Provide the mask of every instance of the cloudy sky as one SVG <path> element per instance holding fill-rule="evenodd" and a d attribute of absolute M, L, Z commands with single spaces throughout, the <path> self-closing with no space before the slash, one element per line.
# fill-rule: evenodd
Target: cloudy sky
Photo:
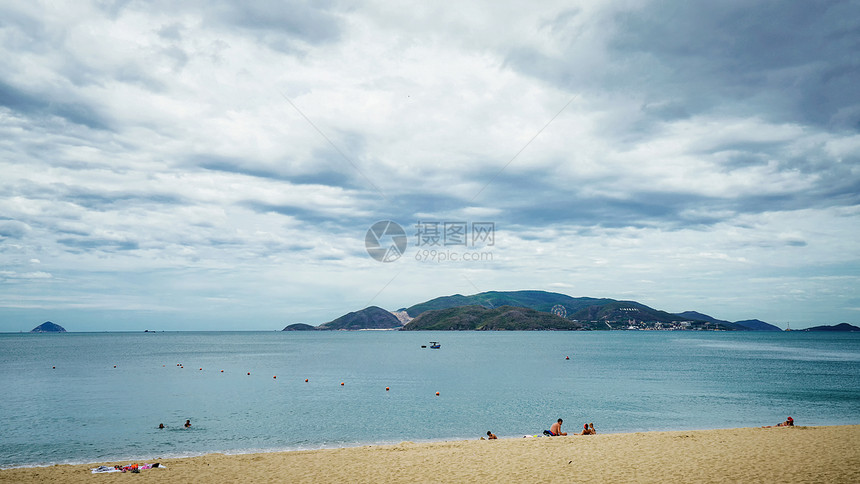
<path fill-rule="evenodd" d="M 541 289 L 572 295 L 629 299 L 672 312 L 695 310 L 728 320 L 756 318 L 792 328 L 860 320 L 860 5 L 857 1 L 656 1 L 430 2 L 351 1 L 171 2 L 103 1 L 66 3 L 2 0 L 0 15 L 0 331 L 25 331 L 48 319 L 73 330 L 279 329 L 294 322 L 318 324 L 372 304 L 394 310 L 438 296 L 496 290 Z M 366 250 L 368 228 L 381 219 L 402 225 L 409 241 L 400 259 L 379 263 Z M 383 249 L 400 240 L 387 234 L 379 240 Z"/>

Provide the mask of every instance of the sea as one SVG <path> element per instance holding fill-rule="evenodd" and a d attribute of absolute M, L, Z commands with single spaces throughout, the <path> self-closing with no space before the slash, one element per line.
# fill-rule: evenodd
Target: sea
<path fill-rule="evenodd" d="M 751 427 L 777 424 L 792 415 L 797 425 L 860 424 L 860 333 L 780 332 L 609 331 L 579 332 L 414 332 L 386 331 L 272 332 L 203 332 L 0 334 L 0 468 L 117 461 L 146 461 L 219 452 L 228 454 L 481 438 L 489 430 L 502 438 L 538 435 L 560 417 L 566 432 L 578 432 L 584 423 L 592 422 L 599 433 Z M 441 349 L 429 349 L 429 341 L 440 341 Z"/>

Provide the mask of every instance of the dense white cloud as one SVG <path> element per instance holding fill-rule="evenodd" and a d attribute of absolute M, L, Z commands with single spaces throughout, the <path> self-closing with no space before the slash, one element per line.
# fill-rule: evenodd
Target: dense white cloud
<path fill-rule="evenodd" d="M 725 319 L 759 318 L 776 324 L 857 323 L 860 219 L 860 73 L 854 51 L 860 36 L 860 10 L 849 1 L 692 4 L 644 1 L 489 3 L 395 5 L 388 2 L 80 2 L 63 5 L 35 2 L 3 2 L 0 9 L 0 229 L 0 331 L 28 329 L 48 318 L 72 329 L 273 329 L 297 321 L 320 323 L 370 303 L 394 309 L 441 295 L 489 290 L 552 289 L 572 295 L 635 299 L 668 311 L 698 310 Z M 416 223 L 435 221 L 495 222 L 495 245 L 487 247 L 416 247 Z M 364 248 L 366 228 L 384 218 L 402 223 L 411 237 L 403 259 L 384 265 L 369 258 Z M 419 260 L 426 249 L 449 258 L 483 254 L 483 261 Z"/>

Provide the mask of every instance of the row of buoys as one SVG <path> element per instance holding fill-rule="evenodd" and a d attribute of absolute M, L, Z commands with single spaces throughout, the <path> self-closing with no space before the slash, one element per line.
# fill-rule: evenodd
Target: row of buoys
<path fill-rule="evenodd" d="M 181 364 L 177 364 L 180 368 L 184 368 Z M 224 369 L 220 370 L 220 373 L 224 373 Z M 275 375 L 274 374 L 273 379 L 277 379 L 277 376 Z M 199 367 L 199 371 L 201 371 L 203 370 L 202 366 L 200 369 Z M 249 372 L 246 374 L 250 376 L 252 374 Z M 308 379 L 305 379 L 305 382 L 308 382 Z M 344 385 L 343 381 L 340 385 Z M 162 366 L 165 367 L 165 365 Z M 116 368 L 116 366 L 113 367 Z"/>
<path fill-rule="evenodd" d="M 345 386 L 345 382 L 341 382 L 339 386 Z M 390 391 L 390 387 L 385 387 L 385 391 Z M 177 364 L 180 368 L 184 368 L 181 364 Z M 273 375 L 273 379 L 277 379 L 277 375 Z M 436 392 L 435 395 L 438 396 L 440 395 L 440 392 Z M 251 376 L 251 373 L 247 371 L 247 375 Z M 307 383 L 310 380 L 308 379 L 303 380 Z M 52 369 L 56 369 L 56 366 L 52 366 Z M 201 371 L 204 369 L 202 367 L 198 369 Z M 223 369 L 219 372 L 224 373 Z M 112 367 L 116 368 L 117 366 L 115 365 Z M 569 360 L 569 357 L 565 358 Z M 167 365 L 163 365 L 164 368 Z"/>
<path fill-rule="evenodd" d="M 345 382 L 341 382 L 339 386 L 345 386 Z M 385 387 L 385 391 L 390 391 L 390 387 Z M 440 392 L 436 392 L 435 394 L 436 396 L 440 396 Z M 177 364 L 180 368 L 184 368 L 181 364 Z M 273 375 L 273 379 L 277 379 L 277 375 Z M 304 379 L 305 383 L 309 382 L 309 379 Z M 247 375 L 249 376 L 252 374 L 249 372 L 247 372 Z M 203 371 L 203 368 L 199 368 L 199 370 Z M 219 372 L 224 373 L 223 369 Z M 113 367 L 116 368 L 116 366 Z M 165 366 L 164 364 L 163 367 Z"/>

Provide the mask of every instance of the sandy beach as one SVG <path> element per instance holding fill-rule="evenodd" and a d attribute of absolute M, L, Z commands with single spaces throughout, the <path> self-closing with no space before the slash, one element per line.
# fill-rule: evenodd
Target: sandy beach
<path fill-rule="evenodd" d="M 773 428 L 754 428 L 529 438 L 512 438 L 424 443 L 403 442 L 399 444 L 324 450 L 235 455 L 212 454 L 201 457 L 159 460 L 166 468 L 145 470 L 138 474 L 124 473 L 92 474 L 90 469 L 103 464 L 130 464 L 125 462 L 12 469 L 0 471 L 0 482 L 116 483 L 121 482 L 201 482 L 216 483 L 239 482 L 348 482 L 352 483 L 407 482 L 707 482 L 764 482 L 783 483 L 806 482 L 860 482 L 860 425 L 848 426 Z"/>

